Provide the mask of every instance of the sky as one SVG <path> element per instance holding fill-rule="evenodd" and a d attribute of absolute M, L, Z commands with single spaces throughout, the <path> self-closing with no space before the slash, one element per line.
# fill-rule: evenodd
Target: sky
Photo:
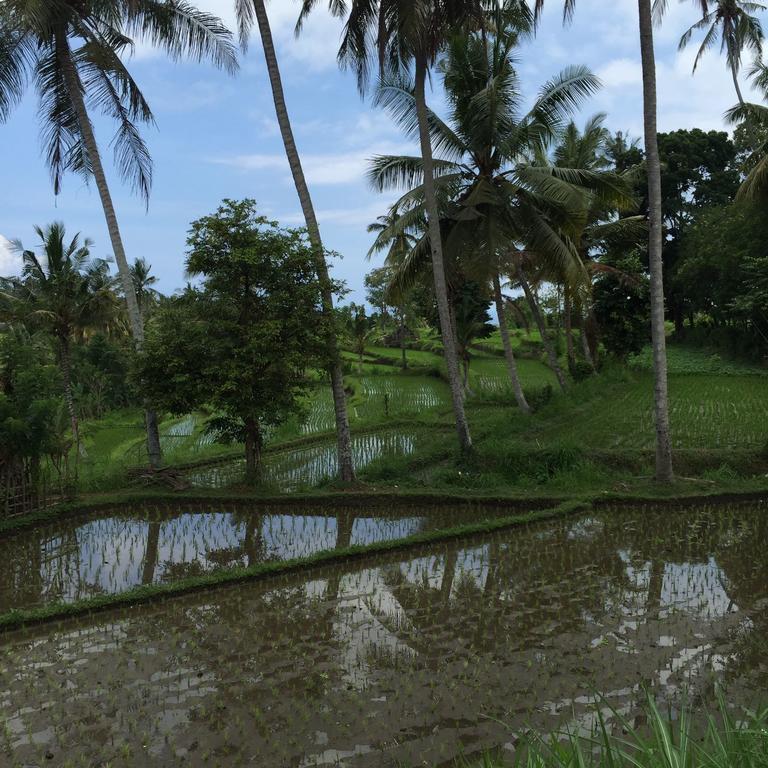
<path fill-rule="evenodd" d="M 149 209 L 120 180 L 112 165 L 109 144 L 114 128 L 107 120 L 95 120 L 129 260 L 143 256 L 152 266 L 162 291 L 169 294 L 184 286 L 185 239 L 191 221 L 214 211 L 223 198 L 255 198 L 262 213 L 288 226 L 303 223 L 274 115 L 268 80 L 258 39 L 254 39 L 235 78 L 204 64 L 170 61 L 140 41 L 128 64 L 154 111 L 157 126 L 143 129 L 154 160 L 154 182 Z M 396 196 L 378 194 L 368 187 L 365 177 L 367 159 L 378 154 L 417 152 L 386 114 L 359 96 L 353 75 L 339 71 L 336 60 L 341 24 L 327 15 L 323 2 L 297 40 L 292 31 L 298 12 L 296 0 L 270 0 L 268 7 L 282 70 L 288 106 L 327 248 L 338 253 L 333 263 L 334 276 L 347 282 L 351 300 L 364 300 L 363 276 L 382 260 L 366 258 L 372 239 L 366 229 Z M 560 0 L 549 0 L 536 38 L 520 48 L 518 66 L 526 99 L 531 103 L 541 85 L 569 64 L 584 64 L 600 77 L 602 88 L 576 117 L 578 122 L 599 111 L 608 113 L 607 127 L 642 137 L 642 99 L 636 0 L 579 0 L 573 24 L 563 29 Z M 0 276 L 18 272 L 19 260 L 9 247 L 9 239 L 20 239 L 27 248 L 37 245 L 33 226 L 62 220 L 70 233 L 80 232 L 94 240 L 93 256 L 111 257 L 111 249 L 96 189 L 77 176 L 67 176 L 60 196 L 55 197 L 41 154 L 35 94 L 31 92 L 0 131 Z M 730 75 L 717 48 L 705 55 L 694 77 L 691 72 L 696 45 L 678 53 L 679 36 L 697 19 L 694 2 L 671 0 L 666 18 L 656 33 L 660 131 L 682 128 L 724 129 L 722 114 L 736 102 Z M 233 29 L 233 0 L 198 0 L 196 6 L 219 15 Z M 443 99 L 436 79 L 430 103 L 440 112 Z M 760 100 L 744 83 L 747 99 Z"/>

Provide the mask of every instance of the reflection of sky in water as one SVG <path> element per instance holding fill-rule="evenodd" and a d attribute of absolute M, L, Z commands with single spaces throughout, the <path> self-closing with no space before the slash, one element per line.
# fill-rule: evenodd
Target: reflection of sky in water
<path fill-rule="evenodd" d="M 652 586 L 652 572 L 654 565 L 647 561 L 639 567 L 632 560 L 630 553 L 622 549 L 618 554 L 626 565 L 627 578 L 636 590 L 625 606 L 629 613 L 633 608 L 640 610 L 647 599 L 658 600 L 661 616 L 665 617 L 679 609 L 705 617 L 718 618 L 738 609 L 727 594 L 725 574 L 712 556 L 704 563 L 677 563 L 667 562 L 660 565 L 660 584 L 653 585 L 659 590 L 657 595 L 648 595 L 648 591 Z"/>
<path fill-rule="evenodd" d="M 147 555 L 147 540 L 151 526 L 147 521 L 111 518 L 87 522 L 58 536 L 46 537 L 40 544 L 42 552 L 40 571 L 43 595 L 50 600 L 61 599 L 69 601 L 93 594 L 117 592 L 142 583 Z M 181 564 L 197 564 L 204 569 L 249 562 L 243 549 L 248 517 L 231 513 L 184 513 L 175 518 L 152 524 L 159 526 L 156 564 L 152 581 L 162 580 L 169 567 Z M 252 540 L 259 545 L 258 560 L 283 560 L 301 557 L 337 547 L 338 525 L 335 517 L 273 514 L 263 516 L 249 512 L 257 522 Z M 420 531 L 425 518 L 414 516 L 396 520 L 370 517 L 354 518 L 349 544 L 354 546 L 406 537 Z M 22 568 L 26 563 L 13 564 L 14 558 L 28 558 L 28 548 L 7 546 L 5 569 Z M 6 609 L 12 604 L 13 595 L 5 595 L 1 601 Z"/>
<path fill-rule="evenodd" d="M 188 745 L 199 739 L 201 751 L 215 742 L 215 728 L 242 721 L 245 730 L 226 734 L 230 745 L 259 733 L 272 733 L 269 750 L 250 752 L 256 759 L 278 765 L 309 765 L 343 756 L 349 765 L 452 764 L 464 739 L 472 748 L 507 744 L 523 727 L 572 727 L 586 734 L 595 724 L 596 689 L 617 712 L 632 718 L 647 683 L 662 700 L 689 686 L 698 701 L 711 696 L 712 675 L 734 674 L 732 630 L 749 630 L 749 617 L 765 610 L 765 580 L 758 582 L 752 603 L 739 591 L 741 606 L 729 605 L 728 552 L 718 561 L 705 552 L 681 561 L 647 559 L 654 548 L 643 549 L 617 525 L 607 533 L 589 517 L 432 547 L 314 571 L 307 582 L 295 577 L 206 593 L 145 611 L 133 611 L 126 620 L 84 619 L 82 629 L 40 632 L 38 640 L 15 639 L 0 658 L 0 718 L 5 716 L 20 762 L 36 762 L 28 741 L 57 746 L 62 733 L 50 730 L 51 706 L 67 726 L 98 707 L 116 744 L 139 734 L 157 765 L 173 764 L 168 749 L 196 764 Z M 313 515 L 298 517 L 276 514 L 263 517 L 262 541 L 267 552 L 289 554 L 301 539 L 332 547 L 338 535 L 337 520 Z M 207 523 L 221 529 L 208 532 L 192 514 L 162 524 L 159 559 L 176 554 L 186 531 L 195 530 L 190 542 L 210 541 L 225 549 L 244 536 L 244 524 L 223 513 Z M 355 520 L 351 542 L 411 532 L 421 524 L 419 516 L 393 521 Z M 442 739 L 450 752 L 442 759 L 423 760 L 423 751 Z M 120 687 L 118 715 L 107 706 L 113 679 Z M 261 706 L 259 726 L 254 728 L 252 707 Z M 748 556 L 762 568 L 753 544 Z M 76 746 L 87 751 L 90 741 L 81 739 Z M 758 685 L 765 674 L 752 669 Z"/>

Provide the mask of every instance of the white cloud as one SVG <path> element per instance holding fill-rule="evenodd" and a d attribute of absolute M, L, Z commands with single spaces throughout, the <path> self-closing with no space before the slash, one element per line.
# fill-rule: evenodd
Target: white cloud
<path fill-rule="evenodd" d="M 344 153 L 314 154 L 310 153 L 302 154 L 302 163 L 307 180 L 310 185 L 326 186 L 358 183 L 365 184 L 370 159 L 373 155 L 386 154 L 401 154 L 410 150 L 402 145 L 388 144 L 378 144 Z M 250 154 L 224 158 L 212 158 L 211 162 L 235 167 L 245 171 L 278 171 L 286 182 L 290 182 L 289 169 L 285 156 L 281 153 L 272 154 Z"/>
<path fill-rule="evenodd" d="M 635 85 L 641 83 L 642 79 L 641 63 L 637 60 L 626 58 L 621 58 L 612 60 L 600 69 L 596 73 L 600 79 L 604 88 L 608 89 L 630 85 Z"/>
<path fill-rule="evenodd" d="M 22 260 L 20 255 L 14 251 L 11 242 L 0 233 L 0 276 L 5 277 L 14 276 L 20 274 L 22 266 Z"/>

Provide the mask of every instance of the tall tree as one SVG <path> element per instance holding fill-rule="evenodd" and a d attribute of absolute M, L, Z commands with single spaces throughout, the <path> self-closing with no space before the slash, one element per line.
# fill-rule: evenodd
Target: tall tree
<path fill-rule="evenodd" d="M 353 0 L 349 3 L 329 0 L 329 9 L 335 15 L 347 19 L 338 56 L 340 63 L 356 71 L 360 92 L 364 93 L 370 80 L 371 64 L 377 61 L 381 73 L 398 74 L 413 69 L 414 120 L 411 127 L 411 134 L 420 141 L 424 202 L 435 293 L 456 427 L 460 449 L 465 453 L 472 449 L 472 441 L 464 407 L 464 393 L 461 380 L 446 280 L 439 207 L 435 184 L 435 174 L 430 117 L 426 99 L 426 85 L 429 74 L 449 39 L 462 28 L 484 26 L 486 3 L 481 0 Z M 317 4 L 318 0 L 304 0 L 298 27 Z M 509 0 L 509 6 L 520 7 L 518 0 Z"/>
<path fill-rule="evenodd" d="M 210 404 L 218 415 L 210 423 L 217 432 L 245 444 L 246 472 L 249 483 L 257 479 L 265 430 L 281 424 L 289 415 L 297 413 L 311 383 L 306 371 L 324 355 L 320 292 L 315 272 L 314 250 L 302 232 L 282 229 L 257 213 L 255 202 L 225 200 L 216 212 L 192 223 L 188 239 L 187 274 L 201 280 L 201 285 L 162 305 L 150 320 L 146 346 L 138 361 L 139 372 L 157 401 L 178 415 Z"/>
<path fill-rule="evenodd" d="M 661 179 L 661 166 L 659 157 L 657 123 L 657 85 L 653 29 L 654 13 L 651 0 L 638 0 L 640 44 L 643 90 L 644 134 L 648 180 L 649 258 L 651 278 L 651 324 L 654 370 L 654 403 L 656 438 L 656 479 L 662 482 L 671 482 L 674 476 L 669 411 L 662 251 L 663 235 Z M 575 10 L 576 0 L 564 0 L 564 21 L 569 20 Z M 663 12 L 667 0 L 656 0 L 655 5 L 659 14 Z M 538 15 L 543 8 L 546 0 L 536 0 L 535 10 Z M 708 8 L 707 0 L 699 0 L 705 14 Z"/>
<path fill-rule="evenodd" d="M 447 122 L 428 112 L 435 143 L 441 149 L 435 161 L 437 195 L 445 231 L 446 265 L 461 259 L 464 269 L 446 272 L 464 272 L 472 279 L 494 284 L 494 294 L 511 382 L 521 411 L 529 410 L 516 373 L 516 364 L 506 326 L 500 279 L 506 274 L 517 274 L 520 249 L 524 248 L 530 257 L 556 274 L 586 277 L 576 251 L 566 232 L 584 219 L 591 200 L 624 195 L 622 182 L 615 174 L 592 168 L 571 168 L 538 161 L 566 124 L 569 115 L 599 86 L 596 77 L 583 67 L 569 67 L 544 85 L 530 110 L 526 112 L 513 57 L 520 30 L 503 26 L 503 17 L 492 32 L 457 35 L 448 46 L 441 65 L 450 113 Z M 404 213 L 379 235 L 392 240 L 405 227 L 419 232 L 424 218 L 423 164 L 420 157 L 382 156 L 373 159 L 369 176 L 375 189 L 407 188 L 395 206 Z M 379 96 L 405 130 L 415 122 L 415 97 L 410 83 L 402 77 L 382 81 Z M 413 271 L 425 257 L 425 245 L 417 243 L 412 256 L 402 264 L 405 271 Z M 567 383 L 553 346 L 543 332 L 551 363 L 564 389 Z"/>
<path fill-rule="evenodd" d="M 116 165 L 121 175 L 148 202 L 153 175 L 150 154 L 138 131 L 138 123 L 153 123 L 153 112 L 123 61 L 133 47 L 136 36 L 164 49 L 175 60 L 186 54 L 198 60 L 205 58 L 232 72 L 237 68 L 236 53 L 227 30 L 215 16 L 198 11 L 184 0 L 102 0 L 98 3 L 75 0 L 6 0 L 0 7 L 0 120 L 6 119 L 12 106 L 20 99 L 30 78 L 34 81 L 39 97 L 45 155 L 56 194 L 60 191 L 63 175 L 70 170 L 96 182 L 122 284 L 133 337 L 138 348 L 143 343 L 144 325 L 133 285 L 117 216 L 88 108 L 96 109 L 117 122 L 118 129 L 113 141 Z M 148 455 L 153 466 L 159 465 L 161 458 L 156 416 L 149 406 L 146 413 Z"/>
<path fill-rule="evenodd" d="M 685 49 L 696 32 L 704 31 L 704 37 L 694 60 L 693 71 L 695 72 L 704 53 L 716 44 L 719 37 L 721 50 L 725 55 L 728 68 L 731 74 L 740 106 L 745 104 L 738 77 L 744 51 L 748 49 L 758 56 L 762 53 L 762 47 L 764 36 L 761 23 L 755 14 L 766 10 L 768 6 L 744 0 L 694 0 L 695 5 L 702 10 L 703 16 L 684 33 L 679 44 L 679 50 Z M 712 10 L 708 7 L 711 1 L 714 6 Z"/>
<path fill-rule="evenodd" d="M 334 404 L 337 438 L 339 477 L 342 482 L 352 482 L 355 478 L 351 439 L 342 364 L 336 329 L 334 324 L 333 285 L 329 272 L 317 217 L 295 140 L 286 103 L 280 70 L 264 0 L 235 0 L 241 44 L 245 50 L 254 21 L 258 26 L 271 86 L 276 115 L 287 158 L 300 203 L 307 230 L 315 255 L 316 269 L 323 297 L 323 309 L 328 337 L 328 364 Z"/>
<path fill-rule="evenodd" d="M 81 240 L 79 233 L 67 242 L 64 224 L 56 222 L 44 228 L 36 227 L 35 231 L 40 240 L 41 258 L 32 250 L 25 250 L 20 242 L 13 243 L 15 250 L 21 255 L 23 263 L 22 277 L 9 301 L 12 312 L 32 328 L 41 328 L 51 335 L 55 341 L 65 400 L 69 414 L 74 445 L 80 450 L 79 419 L 73 393 L 71 355 L 72 343 L 76 335 L 99 322 L 103 308 L 108 305 L 101 293 L 105 290 L 111 292 L 109 287 L 98 289 L 99 263 L 90 259 L 91 240 Z"/>

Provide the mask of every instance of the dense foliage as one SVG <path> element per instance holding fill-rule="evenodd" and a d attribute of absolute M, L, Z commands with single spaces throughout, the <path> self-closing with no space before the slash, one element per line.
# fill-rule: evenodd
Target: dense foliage
<path fill-rule="evenodd" d="M 312 251 L 301 231 L 283 229 L 257 213 L 255 201 L 225 201 L 215 213 L 192 222 L 188 238 L 187 272 L 201 281 L 199 287 L 191 286 L 156 310 L 148 325 L 146 343 L 138 359 L 137 374 L 156 403 L 179 415 L 207 406 L 215 412 L 214 429 L 245 444 L 248 473 L 251 480 L 258 470 L 259 457 L 265 430 L 283 422 L 288 416 L 300 410 L 300 398 L 310 384 L 308 367 L 321 361 L 324 348 L 319 288 L 315 277 Z"/>

